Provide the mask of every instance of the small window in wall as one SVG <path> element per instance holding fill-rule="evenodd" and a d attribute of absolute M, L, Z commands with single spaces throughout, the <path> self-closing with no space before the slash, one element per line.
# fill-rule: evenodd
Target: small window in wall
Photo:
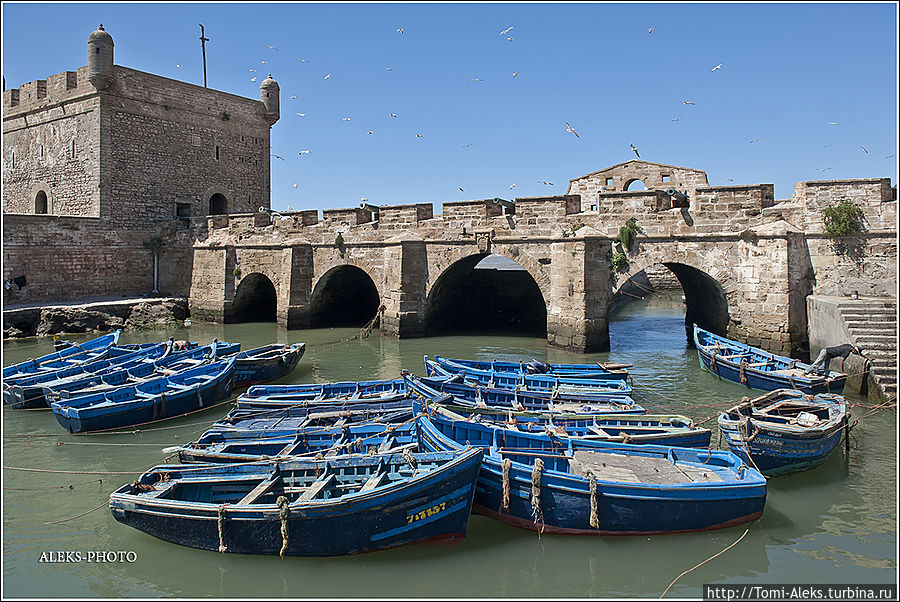
<path fill-rule="evenodd" d="M 74 139 L 73 139 L 71 143 L 71 158 L 75 159 L 76 155 L 76 143 Z"/>
<path fill-rule="evenodd" d="M 607 177 L 605 181 L 606 185 L 609 186 L 613 185 L 613 178 L 611 177 Z"/>
<path fill-rule="evenodd" d="M 219 160 L 220 156 L 219 146 L 217 144 L 215 147 L 215 156 L 216 160 Z"/>
<path fill-rule="evenodd" d="M 191 204 L 182 202 L 176 202 L 176 217 L 183 219 L 190 219 L 192 211 Z"/>
<path fill-rule="evenodd" d="M 37 193 L 35 200 L 35 214 L 48 214 L 48 198 L 46 193 L 42 190 Z"/>
<path fill-rule="evenodd" d="M 669 176 L 671 175 L 662 175 L 662 182 L 666 183 L 670 182 L 671 177 Z"/>
<path fill-rule="evenodd" d="M 15 169 L 15 153 L 11 153 L 11 168 L 14 169 Z"/>
<path fill-rule="evenodd" d="M 43 157 L 44 155 L 44 146 L 42 143 L 40 146 L 40 157 Z"/>
<path fill-rule="evenodd" d="M 227 206 L 227 201 L 223 194 L 217 193 L 209 199 L 209 215 L 219 215 L 228 213 Z"/>
<path fill-rule="evenodd" d="M 95 54 L 100 54 L 100 49 L 101 48 L 97 47 L 95 49 Z"/>

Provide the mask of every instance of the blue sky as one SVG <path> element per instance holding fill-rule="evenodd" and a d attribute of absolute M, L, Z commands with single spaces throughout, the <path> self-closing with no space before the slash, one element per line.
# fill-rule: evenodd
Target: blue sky
<path fill-rule="evenodd" d="M 711 185 L 772 183 L 777 199 L 788 199 L 797 180 L 897 177 L 897 4 L 889 3 L 718 4 L 700 3 L 459 4 L 155 3 L 3 3 L 3 72 L 7 88 L 85 65 L 87 36 L 102 22 L 115 41 L 115 64 L 203 85 L 199 22 L 206 28 L 209 87 L 258 99 L 260 82 L 271 72 L 281 87 L 281 119 L 272 129 L 272 172 L 272 206 L 276 209 L 315 209 L 356 206 L 364 196 L 373 204 L 435 202 L 487 198 L 565 194 L 569 179 L 636 157 L 629 145 L 638 147 L 641 159 L 706 170 Z M 565 130 L 568 121 L 580 137 Z"/>

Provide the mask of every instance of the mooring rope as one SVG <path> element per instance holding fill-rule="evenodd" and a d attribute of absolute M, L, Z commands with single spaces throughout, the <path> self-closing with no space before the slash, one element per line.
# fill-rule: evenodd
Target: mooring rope
<path fill-rule="evenodd" d="M 108 505 L 108 500 L 102 503 L 96 507 L 92 509 L 78 515 L 55 521 L 44 522 L 42 523 L 46 525 L 57 524 L 82 517 L 95 511 Z"/>
<path fill-rule="evenodd" d="M 740 370 L 739 375 L 741 384 L 747 385 L 748 380 L 745 371 L 748 364 L 746 360 L 742 359 L 740 363 Z"/>
<path fill-rule="evenodd" d="M 52 486 L 43 487 L 25 488 L 4 487 L 3 491 L 42 491 L 58 489 L 73 489 L 78 486 L 95 483 L 103 484 L 103 479 L 93 479 L 88 481 L 66 485 Z"/>
<path fill-rule="evenodd" d="M 511 460 L 508 458 L 504 458 L 501 463 L 502 471 L 502 490 L 501 511 L 508 511 L 510 502 L 510 476 Z"/>
<path fill-rule="evenodd" d="M 226 504 L 222 503 L 218 508 L 218 533 L 219 541 L 218 552 L 223 553 L 227 551 L 227 547 L 224 542 L 224 530 L 226 518 L 225 509 Z"/>
<path fill-rule="evenodd" d="M 280 558 L 284 559 L 284 554 L 287 549 L 289 540 L 288 519 L 290 514 L 289 503 L 288 499 L 284 496 L 279 496 L 276 501 L 279 508 L 279 516 L 281 524 L 282 545 L 279 554 Z"/>
<path fill-rule="evenodd" d="M 662 599 L 672 586 L 683 576 L 724 553 L 736 545 L 746 536 L 750 529 L 749 526 L 742 535 L 733 543 L 714 555 L 699 563 L 693 567 L 685 571 L 675 578 L 663 592 L 659 598 Z"/>
<path fill-rule="evenodd" d="M 590 501 L 591 509 L 589 525 L 594 528 L 599 528 L 598 504 L 596 479 L 593 473 L 589 471 L 590 495 Z"/>
<path fill-rule="evenodd" d="M 543 462 L 540 458 L 536 458 L 534 464 L 531 478 L 532 482 L 532 496 L 531 503 L 533 511 L 533 520 L 536 525 L 540 519 L 539 538 L 544 529 L 544 524 L 541 506 L 541 493 L 540 489 L 541 481 L 541 472 L 543 469 Z"/>

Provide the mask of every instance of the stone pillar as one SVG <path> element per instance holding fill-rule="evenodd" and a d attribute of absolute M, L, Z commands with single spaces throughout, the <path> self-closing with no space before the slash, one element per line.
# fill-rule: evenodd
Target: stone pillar
<path fill-rule="evenodd" d="M 590 228 L 583 228 L 581 237 L 551 244 L 550 295 L 547 320 L 548 341 L 551 345 L 583 352 L 593 352 L 608 351 L 610 347 L 607 314 L 611 299 L 609 252 L 612 244 Z"/>
<path fill-rule="evenodd" d="M 193 251 L 193 269 L 189 297 L 189 306 L 192 317 L 199 320 L 222 323 L 225 317 L 226 281 L 226 274 L 227 252 L 225 248 L 209 248 L 195 247 Z"/>
<path fill-rule="evenodd" d="M 385 269 L 386 279 L 382 301 L 385 308 L 381 317 L 380 326 L 382 333 L 394 335 L 403 338 L 421 337 L 425 329 L 423 321 L 425 298 L 424 294 L 427 270 L 427 255 L 424 240 L 413 234 L 407 233 L 389 241 L 385 256 Z"/>
<path fill-rule="evenodd" d="M 280 326 L 290 329 L 309 328 L 310 312 L 309 303 L 312 290 L 313 260 L 312 246 L 308 243 L 294 244 L 283 252 L 283 268 L 288 286 L 284 298 L 279 298 L 277 316 L 277 321 Z"/>

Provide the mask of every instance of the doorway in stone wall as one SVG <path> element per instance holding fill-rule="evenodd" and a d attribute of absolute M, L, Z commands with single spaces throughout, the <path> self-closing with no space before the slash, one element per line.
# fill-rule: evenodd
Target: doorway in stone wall
<path fill-rule="evenodd" d="M 226 197 L 220 193 L 215 193 L 210 197 L 209 204 L 209 215 L 220 215 L 228 213 Z"/>

